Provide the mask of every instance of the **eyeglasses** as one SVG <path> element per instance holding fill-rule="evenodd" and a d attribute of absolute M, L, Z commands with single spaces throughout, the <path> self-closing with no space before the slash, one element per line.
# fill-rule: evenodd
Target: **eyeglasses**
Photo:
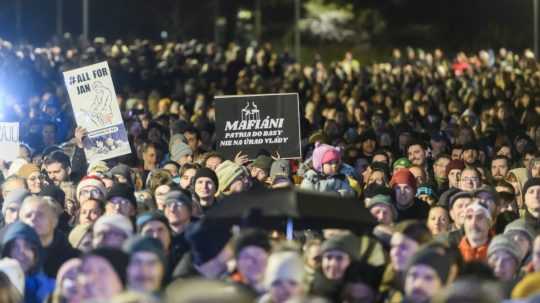
<path fill-rule="evenodd" d="M 130 201 L 126 199 L 115 197 L 111 199 L 108 202 L 114 205 L 125 206 L 130 204 Z"/>
<path fill-rule="evenodd" d="M 467 182 L 477 182 L 481 179 L 478 177 L 464 177 L 460 179 L 464 181 Z"/>
<path fill-rule="evenodd" d="M 97 197 L 101 196 L 101 191 L 97 190 L 99 189 L 91 188 L 83 189 L 85 188 L 81 189 L 79 195 L 82 196 Z"/>
<path fill-rule="evenodd" d="M 175 208 L 179 208 L 186 205 L 185 203 L 179 200 L 175 200 L 177 201 L 171 201 L 167 202 L 166 207 L 173 209 Z"/>

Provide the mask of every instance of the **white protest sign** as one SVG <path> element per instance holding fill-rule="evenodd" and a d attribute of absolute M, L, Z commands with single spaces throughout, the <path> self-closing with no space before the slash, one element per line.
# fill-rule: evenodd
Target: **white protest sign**
<path fill-rule="evenodd" d="M 79 126 L 84 128 L 88 131 L 88 135 L 84 142 L 84 148 L 88 163 L 89 162 L 108 159 L 131 153 L 131 150 L 120 110 L 118 105 L 110 70 L 106 61 L 103 62 L 69 71 L 64 72 L 64 78 L 74 112 L 76 122 Z"/>
<path fill-rule="evenodd" d="M 8 161 L 12 161 L 19 157 L 19 123 L 0 122 L 0 160 Z"/>

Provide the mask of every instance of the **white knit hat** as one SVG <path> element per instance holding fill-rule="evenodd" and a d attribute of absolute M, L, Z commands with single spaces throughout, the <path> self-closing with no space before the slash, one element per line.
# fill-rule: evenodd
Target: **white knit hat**
<path fill-rule="evenodd" d="M 24 295 L 25 285 L 25 276 L 23 270 L 18 262 L 14 259 L 5 257 L 5 258 L 0 259 L 0 271 L 6 274 L 13 286 L 18 290 L 21 295 Z"/>
<path fill-rule="evenodd" d="M 133 234 L 133 225 L 130 220 L 126 217 L 122 215 L 118 214 L 111 214 L 109 215 L 104 215 L 99 218 L 94 224 L 93 229 L 93 233 L 96 234 L 102 230 L 109 227 L 113 227 L 118 229 L 122 231 L 129 237 Z"/>
<path fill-rule="evenodd" d="M 290 280 L 294 281 L 298 283 L 302 283 L 304 279 L 304 268 L 303 261 L 301 257 L 298 253 L 291 251 L 283 251 L 274 253 L 270 256 L 268 260 L 268 264 L 266 269 L 264 282 L 265 286 L 269 289 L 274 282 L 278 280 Z"/>

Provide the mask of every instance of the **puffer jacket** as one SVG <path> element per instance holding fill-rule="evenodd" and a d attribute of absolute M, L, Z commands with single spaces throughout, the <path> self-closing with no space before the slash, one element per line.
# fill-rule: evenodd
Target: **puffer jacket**
<path fill-rule="evenodd" d="M 322 192 L 336 193 L 342 196 L 354 196 L 355 192 L 349 184 L 346 176 L 342 174 L 338 174 L 333 176 L 325 176 L 316 172 L 315 170 L 311 169 L 306 172 L 300 186 L 301 189 L 309 190 L 313 191 Z"/>

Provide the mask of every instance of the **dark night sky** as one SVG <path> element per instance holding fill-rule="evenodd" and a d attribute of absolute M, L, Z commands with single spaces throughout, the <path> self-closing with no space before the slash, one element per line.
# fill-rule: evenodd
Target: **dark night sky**
<path fill-rule="evenodd" d="M 353 3 L 356 8 L 374 7 L 383 14 L 388 26 L 381 43 L 387 46 L 412 44 L 422 46 L 458 48 L 495 47 L 503 45 L 513 48 L 523 48 L 531 45 L 532 35 L 532 0 L 331 0 L 335 2 Z M 137 37 L 157 39 L 161 30 L 167 27 L 170 32 L 176 31 L 179 37 L 209 40 L 213 38 L 213 24 L 216 11 L 221 15 L 236 15 L 230 12 L 241 6 L 252 7 L 254 0 L 91 0 L 91 36 L 102 35 L 111 38 L 120 38 L 127 39 Z M 50 38 L 55 32 L 55 10 L 56 0 L 20 0 L 23 4 L 23 36 L 30 41 L 40 43 Z M 279 40 L 291 27 L 292 13 L 291 0 L 263 0 L 263 14 L 264 40 Z M 0 36 L 13 40 L 15 36 L 15 0 L 0 0 Z M 81 33 L 81 12 L 82 0 L 64 0 L 64 29 L 77 35 Z M 178 10 L 174 10 L 173 3 L 178 4 Z M 428 34 L 417 29 L 428 29 Z"/>

